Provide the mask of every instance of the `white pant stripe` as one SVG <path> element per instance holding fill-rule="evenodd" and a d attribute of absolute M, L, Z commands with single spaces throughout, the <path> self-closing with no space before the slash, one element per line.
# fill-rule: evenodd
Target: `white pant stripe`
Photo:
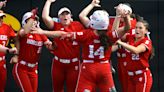
<path fill-rule="evenodd" d="M 16 64 L 16 70 L 15 68 L 16 75 L 20 84 L 22 91 L 25 92 L 25 91 L 22 84 L 18 74 L 18 65 L 19 63 Z"/>
<path fill-rule="evenodd" d="M 146 92 L 146 90 L 147 78 L 146 72 L 144 72 L 144 78 L 145 80 L 143 88 L 143 92 Z"/>
<path fill-rule="evenodd" d="M 79 82 L 81 72 L 83 63 L 82 62 L 81 66 L 79 61 L 79 72 L 77 82 L 75 90 L 75 92 L 77 92 L 77 90 Z"/>

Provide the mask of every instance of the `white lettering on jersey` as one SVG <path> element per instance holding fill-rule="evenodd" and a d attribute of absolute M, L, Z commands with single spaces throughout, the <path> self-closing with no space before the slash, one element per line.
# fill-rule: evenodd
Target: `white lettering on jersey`
<path fill-rule="evenodd" d="M 78 45 L 78 42 L 75 41 L 74 40 L 72 45 Z"/>
<path fill-rule="evenodd" d="M 95 51 L 94 50 L 94 45 L 89 45 L 89 56 L 87 57 L 92 58 L 94 58 L 94 56 L 99 56 L 99 59 L 104 58 L 104 48 L 105 47 L 101 46 Z"/>
<path fill-rule="evenodd" d="M 7 35 L 0 35 L 0 40 L 8 40 Z"/>
<path fill-rule="evenodd" d="M 77 35 L 83 35 L 83 32 L 77 32 Z"/>
<path fill-rule="evenodd" d="M 27 44 L 29 44 L 37 46 L 42 46 L 43 44 L 43 42 L 41 41 L 36 41 L 32 39 L 27 39 Z"/>
<path fill-rule="evenodd" d="M 136 33 L 135 29 L 132 29 L 132 35 L 134 35 Z"/>
<path fill-rule="evenodd" d="M 29 38 L 33 38 L 32 34 L 31 36 L 30 34 Z"/>
<path fill-rule="evenodd" d="M 149 40 L 147 40 L 146 39 L 145 44 L 149 44 Z"/>
<path fill-rule="evenodd" d="M 132 54 L 132 60 L 139 60 L 140 59 L 139 54 Z"/>

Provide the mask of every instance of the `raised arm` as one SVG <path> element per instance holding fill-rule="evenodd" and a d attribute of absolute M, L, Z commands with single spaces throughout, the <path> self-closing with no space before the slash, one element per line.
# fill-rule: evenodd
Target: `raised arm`
<path fill-rule="evenodd" d="M 131 7 L 125 4 L 119 4 L 119 5 L 115 7 L 116 11 L 116 16 L 112 27 L 112 31 L 115 30 L 117 30 L 119 38 L 120 37 L 121 37 L 131 28 L 131 24 L 130 20 L 131 20 L 130 16 L 132 12 L 132 11 Z M 120 22 L 121 18 L 123 18 L 125 25 L 126 26 L 120 27 L 119 26 Z"/>
<path fill-rule="evenodd" d="M 44 22 L 49 29 L 52 29 L 54 26 L 54 24 L 53 19 L 49 16 L 50 12 L 49 14 L 50 10 L 50 7 L 51 3 L 57 1 L 55 0 L 47 0 L 44 6 L 42 13 L 42 18 Z"/>
<path fill-rule="evenodd" d="M 0 10 L 1 8 L 6 6 L 7 0 L 3 1 L 0 1 Z"/>
<path fill-rule="evenodd" d="M 130 19 L 130 15 L 125 15 L 127 16 L 123 17 L 125 25 L 126 26 L 120 27 L 122 28 L 117 29 L 117 32 L 120 39 L 129 29 L 130 31 L 130 24 L 131 26 Z"/>
<path fill-rule="evenodd" d="M 121 14 L 122 10 L 119 5 L 121 4 L 117 5 L 119 6 L 114 7 L 116 10 L 116 16 L 113 23 L 112 30 L 113 32 L 113 30 L 117 30 L 119 27 L 120 22 L 121 18 Z"/>
<path fill-rule="evenodd" d="M 79 14 L 79 18 L 85 27 L 88 27 L 89 21 L 90 21 L 88 17 L 87 16 L 91 10 L 95 7 L 100 7 L 99 3 L 101 2 L 98 0 L 92 0 L 92 1 L 87 7 L 83 9 L 81 13 Z"/>

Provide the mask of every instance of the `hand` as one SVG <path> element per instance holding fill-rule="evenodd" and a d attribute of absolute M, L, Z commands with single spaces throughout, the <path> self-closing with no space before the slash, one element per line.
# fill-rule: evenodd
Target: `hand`
<path fill-rule="evenodd" d="M 50 2 L 52 2 L 50 3 L 57 1 L 55 0 L 46 0 Z"/>
<path fill-rule="evenodd" d="M 120 5 L 119 3 L 119 5 L 115 7 L 116 11 L 116 14 L 117 16 L 126 17 L 126 16 L 131 14 L 132 12 L 131 6 L 130 8 L 128 5 L 126 5 L 121 3 Z"/>
<path fill-rule="evenodd" d="M 7 0 L 3 1 L 1 1 L 0 4 L 0 9 L 3 7 L 7 6 L 6 5 Z"/>
<path fill-rule="evenodd" d="M 92 0 L 91 4 L 96 7 L 101 7 L 101 5 L 99 5 L 100 1 L 101 0 Z"/>
<path fill-rule="evenodd" d="M 46 43 L 46 47 L 50 50 L 54 50 L 57 46 L 55 42 L 48 41 L 50 42 Z"/>
<path fill-rule="evenodd" d="M 117 5 L 119 6 L 114 7 L 116 10 L 116 16 L 121 16 L 123 13 L 122 7 L 121 9 L 122 4 Z"/>
<path fill-rule="evenodd" d="M 32 27 L 31 30 L 33 30 L 29 33 L 36 34 L 43 34 L 43 30 L 40 28 L 36 27 Z"/>
<path fill-rule="evenodd" d="M 9 53 L 14 54 L 18 53 L 17 48 L 14 47 L 14 48 L 7 49 L 9 50 Z"/>
<path fill-rule="evenodd" d="M 14 55 L 10 60 L 10 63 L 13 64 L 18 62 L 18 55 Z"/>
<path fill-rule="evenodd" d="M 35 19 L 38 12 L 38 8 L 35 8 L 31 10 L 31 13 L 33 13 L 33 17 L 32 15 L 31 18 Z"/>
<path fill-rule="evenodd" d="M 116 43 L 118 44 L 122 42 L 120 39 L 119 40 L 118 39 Z"/>

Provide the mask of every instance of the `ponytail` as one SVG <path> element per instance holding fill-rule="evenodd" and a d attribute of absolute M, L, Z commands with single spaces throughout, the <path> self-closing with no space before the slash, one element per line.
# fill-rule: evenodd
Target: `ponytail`
<path fill-rule="evenodd" d="M 105 51 L 107 50 L 109 46 L 112 46 L 112 42 L 111 42 L 109 37 L 106 35 L 107 31 L 108 30 L 98 30 L 97 32 L 99 35 L 100 42 L 102 46 L 103 46 Z"/>

